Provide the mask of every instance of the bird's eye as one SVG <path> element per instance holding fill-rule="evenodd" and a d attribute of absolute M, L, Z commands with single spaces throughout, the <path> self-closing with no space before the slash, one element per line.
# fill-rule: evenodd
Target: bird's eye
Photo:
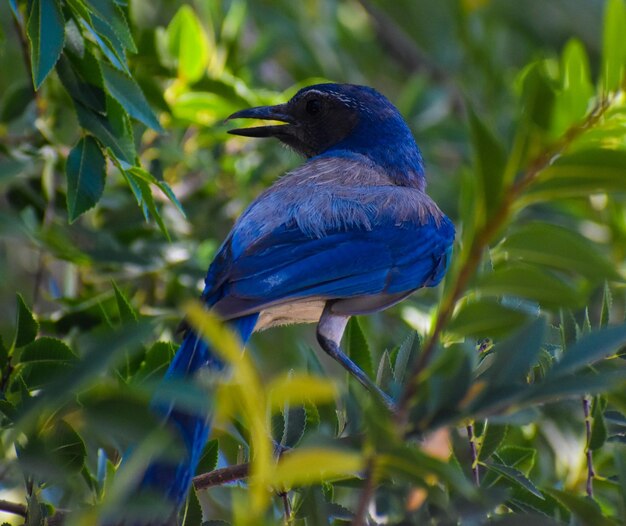
<path fill-rule="evenodd" d="M 310 99 L 306 104 L 306 111 L 308 114 L 313 116 L 318 114 L 320 112 L 321 108 L 321 101 L 318 99 Z"/>

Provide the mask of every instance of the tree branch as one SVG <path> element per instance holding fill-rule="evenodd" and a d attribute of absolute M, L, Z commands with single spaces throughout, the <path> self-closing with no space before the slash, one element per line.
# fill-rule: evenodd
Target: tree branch
<path fill-rule="evenodd" d="M 193 481 L 193 485 L 196 491 L 199 491 L 210 487 L 217 486 L 245 478 L 249 475 L 250 465 L 249 463 L 245 463 L 214 470 L 210 472 L 194 477 Z"/>
<path fill-rule="evenodd" d="M 0 500 L 0 510 L 11 514 L 18 515 L 22 517 L 26 517 L 27 513 L 27 509 L 25 505 L 19 503 L 15 503 L 4 500 Z"/>
<path fill-rule="evenodd" d="M 366 517 L 369 504 L 374 494 L 375 489 L 374 470 L 374 458 L 370 457 L 367 464 L 364 477 L 365 483 L 361 494 L 359 500 L 353 521 L 351 526 L 366 526 L 367 522 Z"/>
<path fill-rule="evenodd" d="M 478 231 L 471 243 L 467 257 L 461 265 L 455 282 L 449 294 L 442 300 L 433 329 L 423 345 L 422 350 L 412 369 L 400 398 L 396 420 L 402 427 L 406 426 L 410 404 L 418 392 L 421 374 L 429 363 L 443 329 L 452 315 L 454 308 L 480 263 L 484 252 L 513 214 L 513 206 L 518 198 L 546 167 L 559 155 L 579 136 L 598 122 L 610 106 L 611 100 L 603 99 L 581 124 L 572 126 L 562 138 L 547 148 L 531 162 L 524 175 L 503 190 L 503 197 L 499 207 Z"/>
<path fill-rule="evenodd" d="M 593 465 L 593 461 L 592 452 L 590 448 L 590 444 L 592 431 L 591 427 L 590 404 L 588 397 L 583 395 L 582 402 L 585 420 L 586 438 L 586 446 L 585 451 L 586 455 L 587 469 L 586 492 L 589 497 L 593 497 L 593 480 L 596 474 Z"/>

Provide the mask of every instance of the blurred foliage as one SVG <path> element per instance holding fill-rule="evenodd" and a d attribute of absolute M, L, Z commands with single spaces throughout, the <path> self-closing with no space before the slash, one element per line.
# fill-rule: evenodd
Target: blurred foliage
<path fill-rule="evenodd" d="M 156 0 L 10 0 L 0 4 L 0 459 L 0 518 L 14 524 L 67 523 L 93 525 L 102 514 L 135 513 L 141 517 L 159 513 L 159 502 L 125 502 L 128 490 L 152 454 L 178 454 L 175 443 L 146 408 L 176 348 L 175 327 L 185 313 L 231 364 L 232 375 L 161 385 L 158 396 L 184 406 L 214 412 L 217 422 L 197 474 L 235 465 L 252 472 L 248 483 L 224 484 L 190 492 L 183 524 L 283 524 L 349 524 L 520 524 L 621 524 L 626 514 L 626 395 L 624 261 L 626 253 L 626 8 L 623 0 L 526 0 L 448 0 L 437 2 L 330 0 L 287 1 L 199 0 L 186 4 Z M 261 191 L 301 160 L 277 145 L 227 136 L 223 119 L 237 109 L 286 100 L 298 88 L 322 79 L 368 84 L 385 93 L 408 119 L 428 163 L 429 192 L 459 227 L 453 264 L 443 286 L 422 292 L 382 314 L 351 320 L 344 344 L 355 361 L 403 406 L 400 416 L 390 413 L 316 350 L 311 327 L 287 327 L 254 336 L 243 358 L 228 334 L 196 306 L 182 307 L 196 293 L 214 252 L 239 213 Z M 120 465 L 120 455 L 134 444 L 131 461 Z M 285 450 L 275 462 L 270 437 Z"/>

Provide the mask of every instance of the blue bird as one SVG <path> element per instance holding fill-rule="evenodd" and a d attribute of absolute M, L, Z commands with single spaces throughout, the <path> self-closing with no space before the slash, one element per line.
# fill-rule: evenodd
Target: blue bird
<path fill-rule="evenodd" d="M 453 225 L 426 193 L 423 158 L 408 127 L 396 108 L 383 95 L 369 87 L 345 84 L 321 84 L 304 88 L 285 104 L 247 109 L 232 114 L 229 119 L 248 118 L 277 121 L 281 124 L 230 130 L 231 134 L 249 137 L 275 137 L 308 159 L 303 165 L 288 173 L 262 194 L 242 214 L 220 248 L 207 273 L 202 298 L 207 307 L 229 322 L 245 344 L 253 332 L 291 323 L 317 323 L 317 338 L 321 348 L 351 373 L 365 387 L 381 395 L 390 406 L 393 402 L 342 351 L 339 344 L 350 316 L 373 313 L 397 304 L 419 288 L 437 286 L 447 269 L 455 233 Z M 157 408 L 169 425 L 178 430 L 188 454 L 181 462 L 154 461 L 145 472 L 140 486 L 164 493 L 176 511 L 184 500 L 209 433 L 210 417 L 202 414 L 192 414 L 176 408 Z M 167 372 L 168 378 L 193 377 L 200 369 L 222 367 L 208 345 L 189 329 Z M 172 523 L 164 520 L 150 524 Z"/>

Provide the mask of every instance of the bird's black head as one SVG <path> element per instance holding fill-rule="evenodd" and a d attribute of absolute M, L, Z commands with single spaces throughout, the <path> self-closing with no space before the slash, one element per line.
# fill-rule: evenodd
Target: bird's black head
<path fill-rule="evenodd" d="M 409 129 L 398 110 L 382 95 L 370 87 L 347 84 L 319 84 L 302 89 L 288 102 L 280 105 L 251 108 L 234 113 L 227 119 L 250 118 L 278 121 L 285 124 L 235 129 L 228 133 L 250 137 L 275 137 L 308 158 L 324 154 L 337 154 L 341 152 L 357 153 L 367 156 L 374 162 L 393 172 L 413 173 L 423 178 L 422 158 Z"/>

